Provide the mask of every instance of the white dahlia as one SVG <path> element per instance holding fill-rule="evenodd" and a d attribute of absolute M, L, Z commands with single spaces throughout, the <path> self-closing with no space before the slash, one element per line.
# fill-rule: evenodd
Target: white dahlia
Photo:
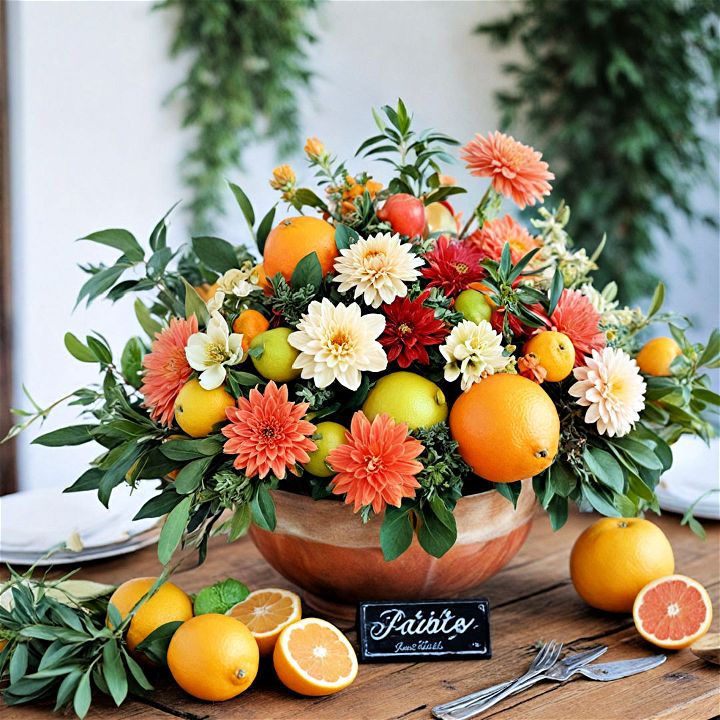
<path fill-rule="evenodd" d="M 289 334 L 288 343 L 301 352 L 292 366 L 301 370 L 302 379 L 313 379 L 319 388 L 326 387 L 336 380 L 353 391 L 360 386 L 362 371 L 378 372 L 387 368 L 387 357 L 377 338 L 383 333 L 386 318 L 379 314 L 361 314 L 360 306 L 355 302 L 347 306 L 342 304 L 334 305 L 325 297 L 321 302 L 313 301 L 299 323 L 297 331 Z"/>
<path fill-rule="evenodd" d="M 593 350 L 592 357 L 585 357 L 586 366 L 575 368 L 573 372 L 577 382 L 569 388 L 569 395 L 578 398 L 577 403 L 587 409 L 584 420 L 588 423 L 596 423 L 599 434 L 606 434 L 610 437 L 621 437 L 630 432 L 645 404 L 644 400 L 646 385 L 635 361 L 625 352 L 616 348 L 605 348 L 601 351 Z"/>
<path fill-rule="evenodd" d="M 483 320 L 477 324 L 468 320 L 464 320 L 451 330 L 446 343 L 440 347 L 440 352 L 447 361 L 444 367 L 444 379 L 451 382 L 461 376 L 461 388 L 466 390 L 473 384 L 485 377 L 506 368 L 509 361 L 508 357 L 503 355 L 502 336 L 493 329 L 489 322 Z"/>
<path fill-rule="evenodd" d="M 423 260 L 411 250 L 411 244 L 401 241 L 399 234 L 379 233 L 366 239 L 361 238 L 348 248 L 340 250 L 341 256 L 335 260 L 334 267 L 337 274 L 333 281 L 340 283 L 339 290 L 343 292 L 354 289 L 354 298 L 362 296 L 365 303 L 376 309 L 383 303 L 390 303 L 397 297 L 404 297 L 407 293 L 406 282 L 413 282 L 421 275 L 417 268 L 423 264 Z"/>

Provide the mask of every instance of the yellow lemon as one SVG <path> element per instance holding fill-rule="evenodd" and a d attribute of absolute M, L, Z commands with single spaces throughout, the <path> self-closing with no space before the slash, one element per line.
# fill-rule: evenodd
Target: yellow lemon
<path fill-rule="evenodd" d="M 319 436 L 313 439 L 317 446 L 317 450 L 309 453 L 310 461 L 302 465 L 306 470 L 317 477 L 329 477 L 335 473 L 327 467 L 325 461 L 329 453 L 337 447 L 346 443 L 346 439 L 345 434 L 347 431 L 345 427 L 338 423 L 330 421 L 317 423 L 316 432 Z"/>
<path fill-rule="evenodd" d="M 184 432 L 194 438 L 205 437 L 212 431 L 214 426 L 226 420 L 226 409 L 235 405 L 235 399 L 221 387 L 211 390 L 204 390 L 197 379 L 193 379 L 184 385 L 179 394 L 175 403 L 175 418 L 177 423 Z"/>

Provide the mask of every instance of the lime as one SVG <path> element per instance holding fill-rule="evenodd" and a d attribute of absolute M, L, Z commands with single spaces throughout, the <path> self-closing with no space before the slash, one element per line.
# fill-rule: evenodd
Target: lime
<path fill-rule="evenodd" d="M 457 297 L 455 303 L 455 310 L 462 313 L 465 318 L 477 324 L 482 320 L 490 321 L 492 313 L 492 309 L 484 294 L 476 290 L 468 289 L 461 292 Z"/>
<path fill-rule="evenodd" d="M 313 439 L 317 446 L 317 450 L 309 453 L 310 461 L 302 466 L 310 473 L 318 477 L 329 477 L 335 473 L 327 467 L 325 461 L 329 453 L 335 448 L 346 443 L 345 433 L 347 431 L 345 427 L 338 423 L 330 421 L 317 423 L 316 432 L 320 437 L 314 437 Z"/>
<path fill-rule="evenodd" d="M 415 373 L 401 371 L 384 376 L 376 384 L 370 392 L 363 406 L 363 412 L 371 421 L 376 415 L 384 413 L 390 415 L 395 421 L 407 424 L 410 429 L 429 426 L 446 420 L 448 413 L 448 407 L 444 394 L 436 384 Z"/>
<path fill-rule="evenodd" d="M 204 390 L 197 379 L 192 379 L 185 384 L 178 395 L 175 404 L 175 420 L 182 430 L 189 435 L 196 438 L 205 437 L 212 431 L 214 426 L 226 420 L 226 408 L 236 405 L 235 399 L 221 386 L 212 390 Z"/>
<path fill-rule="evenodd" d="M 261 333 L 254 337 L 250 344 L 249 354 L 257 372 L 265 378 L 277 382 L 288 382 L 300 376 L 301 370 L 292 368 L 293 363 L 300 353 L 288 343 L 288 337 L 293 331 L 286 327 L 279 327 Z"/>

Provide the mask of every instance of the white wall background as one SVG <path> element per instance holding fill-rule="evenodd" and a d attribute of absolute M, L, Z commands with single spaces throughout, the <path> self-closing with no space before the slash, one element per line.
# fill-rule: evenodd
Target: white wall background
<path fill-rule="evenodd" d="M 62 339 L 68 329 L 81 337 L 93 328 L 104 333 L 118 353 L 129 334 L 137 333 L 130 302 L 71 309 L 84 276 L 76 264 L 113 257 L 101 249 L 74 239 L 104 227 L 126 227 L 142 239 L 182 193 L 177 168 L 189 138 L 179 130 L 179 109 L 162 107 L 161 99 L 183 75 L 183 63 L 166 58 L 174 19 L 166 12 L 152 12 L 149 2 L 15 2 L 8 5 L 15 299 L 18 316 L 15 331 L 16 405 L 26 405 L 21 396 L 22 382 L 42 405 L 95 380 L 94 367 L 75 362 L 64 350 Z M 462 140 L 494 128 L 498 122 L 491 95 L 504 82 L 499 66 L 510 58 L 471 33 L 474 25 L 506 11 L 508 2 L 435 0 L 428 2 L 330 2 L 323 6 L 312 57 L 318 76 L 313 97 L 302 104 L 305 134 L 315 134 L 341 155 L 351 156 L 360 140 L 374 131 L 368 108 L 403 97 L 421 126 L 434 126 Z M 695 315 L 706 332 L 717 320 L 718 241 L 714 233 L 677 223 L 683 257 L 695 258 L 696 276 L 688 280 L 678 253 L 667 246 L 660 255 L 658 272 L 670 281 L 670 303 Z M 51 450 L 28 444 L 37 431 L 19 438 L 19 462 L 21 488 L 68 484 L 84 470 L 95 451 L 89 446 Z M 257 207 L 267 207 L 276 199 L 266 180 L 277 158 L 270 147 L 255 147 L 246 154 L 248 172 L 232 174 L 250 193 Z M 236 242 L 247 239 L 240 214 L 232 207 L 218 234 Z M 45 429 L 73 423 L 78 415 L 72 407 L 54 412 Z M 182 216 L 177 216 L 171 235 L 176 245 L 185 240 Z M 708 210 L 717 211 L 717 197 L 709 189 L 698 198 Z"/>

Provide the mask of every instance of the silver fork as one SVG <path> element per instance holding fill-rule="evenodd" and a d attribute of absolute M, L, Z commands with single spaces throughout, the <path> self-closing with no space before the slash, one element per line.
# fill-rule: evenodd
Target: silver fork
<path fill-rule="evenodd" d="M 563 645 L 553 640 L 544 644 L 526 672 L 508 685 L 505 689 L 495 694 L 491 698 L 447 712 L 436 712 L 437 708 L 433 708 L 433 714 L 437 717 L 446 720 L 464 720 L 473 716 L 479 712 L 478 707 L 489 707 L 512 694 L 526 682 L 548 671 L 558 661 Z"/>

